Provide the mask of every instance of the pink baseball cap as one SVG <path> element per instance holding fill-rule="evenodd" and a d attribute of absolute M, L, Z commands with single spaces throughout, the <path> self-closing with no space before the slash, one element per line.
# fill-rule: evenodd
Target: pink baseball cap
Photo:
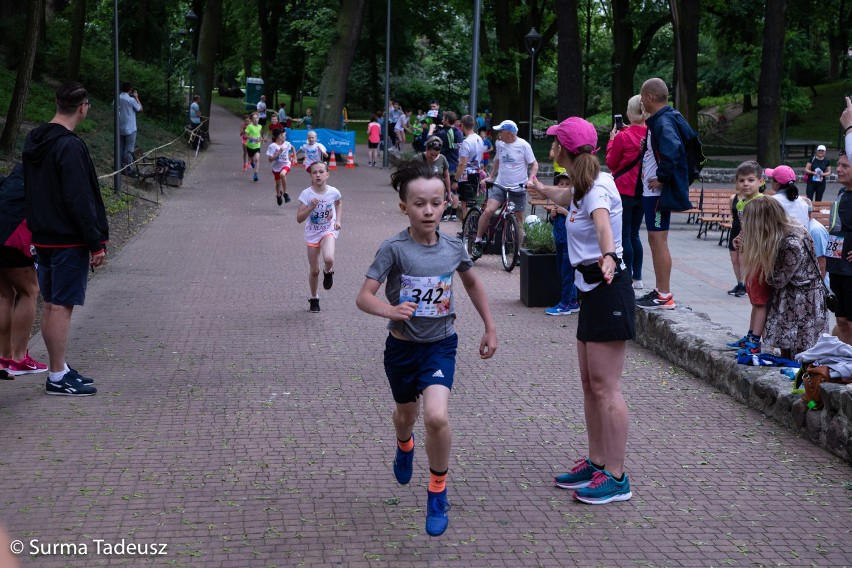
<path fill-rule="evenodd" d="M 591 147 L 593 154 L 597 152 L 598 134 L 593 124 L 579 117 L 569 117 L 560 123 L 549 127 L 546 132 L 547 135 L 555 135 L 559 143 L 571 154 L 579 154 L 578 148 L 587 145 Z"/>
<path fill-rule="evenodd" d="M 785 185 L 790 182 L 795 182 L 797 177 L 794 171 L 791 167 L 784 165 L 780 165 L 773 169 L 765 169 L 764 173 L 766 177 L 773 179 L 781 185 Z"/>

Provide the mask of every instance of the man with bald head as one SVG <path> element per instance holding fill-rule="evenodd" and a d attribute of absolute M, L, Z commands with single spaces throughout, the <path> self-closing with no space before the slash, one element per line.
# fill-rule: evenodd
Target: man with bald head
<path fill-rule="evenodd" d="M 653 78 L 645 81 L 640 90 L 640 102 L 643 112 L 650 116 L 645 120 L 648 127 L 645 152 L 642 163 L 643 205 L 657 288 L 637 300 L 637 306 L 649 310 L 670 310 L 676 307 L 670 287 L 672 260 L 668 245 L 668 235 L 671 212 L 660 210 L 660 196 L 665 191 L 688 191 L 689 181 L 686 151 L 676 121 L 676 112 L 668 103 L 668 89 L 663 79 Z"/>

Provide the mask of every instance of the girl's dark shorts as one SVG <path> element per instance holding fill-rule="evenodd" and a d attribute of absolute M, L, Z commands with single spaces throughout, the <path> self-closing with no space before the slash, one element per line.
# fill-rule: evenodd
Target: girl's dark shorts
<path fill-rule="evenodd" d="M 400 340 L 389 334 L 386 340 L 386 347 L 384 353 L 384 365 L 394 400 L 397 404 L 414 403 L 426 388 L 433 385 L 443 385 L 451 390 L 453 384 L 458 340 L 457 333 L 439 341 L 427 343 Z"/>
<path fill-rule="evenodd" d="M 732 228 L 729 234 L 728 247 L 729 251 L 735 251 L 734 242 L 735 238 L 740 234 L 740 227 L 732 227 Z"/>
<path fill-rule="evenodd" d="M 33 258 L 27 256 L 22 252 L 16 248 L 5 246 L 0 246 L 0 268 L 19 268 L 32 267 L 34 263 Z"/>
<path fill-rule="evenodd" d="M 368 140 L 368 148 L 370 149 L 374 149 L 379 147 L 379 143 L 377 142 L 369 142 Z"/>
<path fill-rule="evenodd" d="M 251 148 L 246 146 L 246 151 L 249 157 L 252 157 L 260 152 L 261 148 Z"/>
<path fill-rule="evenodd" d="M 580 309 L 576 337 L 578 341 L 591 342 L 623 341 L 635 339 L 635 295 L 632 285 L 632 279 L 628 270 L 622 270 L 613 280 L 611 284 L 601 283 L 590 292 L 579 292 L 580 300 Z"/>

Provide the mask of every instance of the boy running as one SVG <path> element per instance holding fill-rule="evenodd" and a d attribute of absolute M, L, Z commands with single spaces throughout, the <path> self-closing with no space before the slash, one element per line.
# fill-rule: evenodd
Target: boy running
<path fill-rule="evenodd" d="M 412 160 L 401 164 L 391 177 L 392 186 L 399 193 L 401 210 L 409 217 L 410 227 L 385 241 L 378 250 L 355 303 L 364 312 L 389 319 L 384 359 L 385 368 L 396 405 L 392 417 L 397 440 L 394 474 L 400 484 L 408 484 L 412 476 L 414 448 L 412 433 L 420 408 L 419 397 L 423 397 L 426 450 L 430 471 L 430 480 L 427 492 L 426 532 L 431 536 L 443 535 L 448 525 L 448 509 L 446 483 L 452 439 L 448 415 L 448 401 L 453 383 L 458 339 L 453 326 L 455 318 L 453 274 L 457 271 L 467 293 L 486 327 L 479 348 L 480 359 L 492 358 L 497 346 L 496 331 L 484 287 L 471 269 L 473 264 L 460 240 L 437 231 L 446 202 L 444 182 L 426 162 Z M 383 281 L 389 303 L 380 300 L 376 295 Z"/>
<path fill-rule="evenodd" d="M 315 313 L 320 311 L 318 293 L 319 265 L 319 258 L 322 254 L 324 265 L 323 288 L 328 291 L 333 285 L 335 242 L 341 227 L 342 204 L 340 191 L 326 183 L 329 176 L 327 163 L 321 161 L 312 163 L 308 171 L 311 177 L 311 186 L 303 191 L 298 198 L 300 203 L 297 215 L 297 222 L 301 223 L 308 220 L 305 226 L 305 237 L 309 264 L 310 312 Z"/>
<path fill-rule="evenodd" d="M 261 148 L 261 144 L 263 137 L 262 132 L 262 128 L 259 123 L 259 118 L 257 113 L 251 114 L 251 123 L 245 127 L 246 138 L 245 147 L 250 162 L 250 166 L 253 170 L 253 181 L 258 182 L 258 177 L 257 171 L 259 155 Z"/>

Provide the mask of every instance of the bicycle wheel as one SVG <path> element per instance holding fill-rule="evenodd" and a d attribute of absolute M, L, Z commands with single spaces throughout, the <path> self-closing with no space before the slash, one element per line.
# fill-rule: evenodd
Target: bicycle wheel
<path fill-rule="evenodd" d="M 519 257 L 519 235 L 518 222 L 514 215 L 509 214 L 504 218 L 502 239 L 501 246 L 501 252 L 503 267 L 508 272 L 512 271 Z"/>
<path fill-rule="evenodd" d="M 481 215 L 481 210 L 477 207 L 469 207 L 466 215 L 463 221 L 462 238 L 463 244 L 469 255 L 472 255 L 473 249 L 478 227 L 479 220 Z"/>

